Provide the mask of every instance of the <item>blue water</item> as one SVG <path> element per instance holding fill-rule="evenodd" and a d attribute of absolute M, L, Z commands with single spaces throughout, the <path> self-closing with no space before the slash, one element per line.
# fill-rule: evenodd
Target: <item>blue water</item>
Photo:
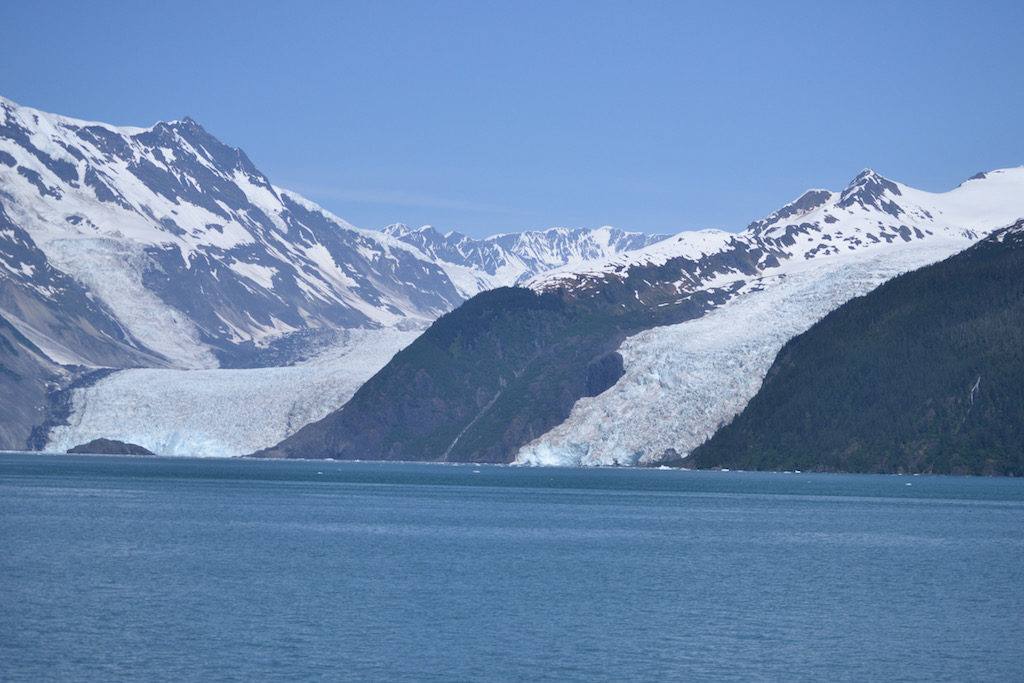
<path fill-rule="evenodd" d="M 1024 680 L 1024 481 L 1005 479 L 522 468 L 326 462 L 279 462 L 54 456 L 0 453 L 0 679 L 11 680 L 341 680 L 750 680 Z"/>

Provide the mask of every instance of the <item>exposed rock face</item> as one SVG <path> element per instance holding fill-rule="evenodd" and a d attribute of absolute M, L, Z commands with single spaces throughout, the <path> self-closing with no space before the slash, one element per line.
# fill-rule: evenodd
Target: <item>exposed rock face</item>
<path fill-rule="evenodd" d="M 617 352 L 612 352 L 596 358 L 587 368 L 586 384 L 583 396 L 597 396 L 615 384 L 624 374 L 623 357 Z"/>
<path fill-rule="evenodd" d="M 69 378 L 70 373 L 51 361 L 2 317 L 0 317 L 0 395 L 7 399 L 0 401 L 0 450 L 27 450 L 33 427 L 46 419 L 47 393 Z"/>

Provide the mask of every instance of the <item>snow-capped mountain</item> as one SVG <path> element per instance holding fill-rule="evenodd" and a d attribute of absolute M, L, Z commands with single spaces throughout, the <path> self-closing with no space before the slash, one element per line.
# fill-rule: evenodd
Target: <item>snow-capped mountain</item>
<path fill-rule="evenodd" d="M 488 289 L 517 284 L 533 276 L 558 268 L 576 268 L 587 262 L 605 259 L 622 252 L 635 250 L 658 242 L 670 236 L 627 232 L 607 226 L 594 230 L 579 228 L 553 228 L 543 231 L 503 234 L 479 240 L 470 238 L 458 232 L 440 233 L 429 225 L 415 230 L 401 224 L 386 227 L 384 232 L 416 247 L 444 267 L 452 279 L 469 295 Z"/>
<path fill-rule="evenodd" d="M 1024 167 L 979 176 L 944 194 L 920 192 L 865 170 L 841 193 L 813 190 L 738 234 L 713 231 L 686 233 L 613 258 L 556 270 L 529 280 L 534 296 L 511 290 L 484 293 L 444 317 L 366 383 L 344 407 L 259 455 L 266 457 L 310 457 L 515 462 L 527 464 L 649 464 L 685 454 L 735 414 L 753 394 L 781 344 L 838 305 L 901 272 L 937 261 L 972 244 L 981 236 L 1024 215 Z"/>
<path fill-rule="evenodd" d="M 153 368 L 165 373 L 154 376 L 118 373 L 74 392 L 69 419 L 113 436 L 111 423 L 90 421 L 99 400 L 119 407 L 115 424 L 156 425 L 151 412 L 124 404 L 124 386 L 130 386 L 135 406 L 162 406 L 161 394 L 187 396 L 197 377 L 172 372 L 290 365 L 328 358 L 329 374 L 343 391 L 323 390 L 324 405 L 296 408 L 291 397 L 299 371 L 244 375 L 208 375 L 187 405 L 201 421 L 234 405 L 241 412 L 228 418 L 241 425 L 246 419 L 242 385 L 260 386 L 260 400 L 283 430 L 293 429 L 302 414 L 311 419 L 331 409 L 433 319 L 483 289 L 514 282 L 590 254 L 606 256 L 650 242 L 654 238 L 613 230 L 556 230 L 478 241 L 462 238 L 442 256 L 438 242 L 422 241 L 429 231 L 358 229 L 298 195 L 273 185 L 240 150 L 224 145 L 189 118 L 146 128 L 118 127 L 41 112 L 0 98 L 0 317 L 50 362 L 81 368 Z M 210 453 L 235 454 L 253 446 L 207 424 L 200 433 L 163 432 L 147 437 L 154 449 L 217 442 Z M 104 385 L 119 393 L 116 401 L 102 393 Z M 378 331 L 382 334 L 348 334 L 356 330 Z M 268 439 L 281 438 L 286 432 L 272 431 Z M 251 434 L 267 433 L 250 425 Z"/>
<path fill-rule="evenodd" d="M 0 402 L 0 446 L 16 448 L 39 419 L 33 444 L 53 451 L 102 436 L 138 443 L 160 453 L 234 455 L 279 441 L 306 423 L 329 415 L 434 319 L 481 291 L 518 283 L 555 295 L 570 308 L 544 334 L 551 334 L 555 351 L 537 348 L 522 356 L 554 372 L 561 368 L 557 354 L 572 354 L 586 380 L 564 374 L 557 404 L 573 406 L 557 420 L 513 413 L 538 403 L 521 398 L 541 390 L 544 373 L 509 366 L 510 375 L 493 378 L 501 388 L 457 429 L 462 446 L 474 439 L 471 428 L 500 429 L 499 410 L 522 429 L 502 441 L 518 462 L 560 464 L 649 463 L 669 452 L 682 455 L 734 416 L 754 393 L 780 345 L 838 305 L 903 271 L 931 263 L 1024 216 L 1024 167 L 980 174 L 947 193 L 924 193 L 865 170 L 842 191 L 812 190 L 739 233 L 708 230 L 663 238 L 615 230 L 554 229 L 475 240 L 459 234 L 394 225 L 381 232 L 356 228 L 296 194 L 273 185 L 241 151 L 221 143 L 190 119 L 143 128 L 116 127 L 39 112 L 0 98 L 0 321 L 7 369 L 19 368 L 10 396 L 31 397 L 32 406 Z M 577 309 L 599 325 L 579 338 L 558 336 Z M 60 416 L 35 404 L 45 396 L 59 397 Z M 510 389 L 523 376 L 533 383 L 518 394 Z M 501 393 L 520 396 L 518 403 L 502 406 Z M 118 372 L 82 378 L 96 367 Z M 621 367 L 608 351 L 620 343 Z"/>
<path fill-rule="evenodd" d="M 680 288 L 707 286 L 713 280 L 739 274 L 751 275 L 786 261 L 805 260 L 854 251 L 876 245 L 946 238 L 976 240 L 983 233 L 1013 222 L 1021 209 L 1020 193 L 1024 184 L 1024 166 L 978 174 L 947 193 L 929 193 L 894 182 L 866 168 L 841 192 L 811 189 L 762 220 L 752 222 L 744 231 L 736 234 L 714 230 L 686 232 L 641 249 L 575 267 L 554 269 L 528 281 L 527 285 L 540 291 L 560 289 L 581 294 L 600 287 L 605 278 L 621 278 L 642 268 L 667 268 L 657 277 L 662 284 L 673 282 Z M 714 258 L 730 254 L 742 259 L 731 265 L 713 265 Z"/>
<path fill-rule="evenodd" d="M 241 150 L 224 145 L 189 118 L 144 129 L 110 126 L 39 112 L 0 98 L 0 207 L 18 231 L 3 231 L 0 244 L 9 278 L 23 283 L 49 305 L 55 305 L 44 282 L 29 282 L 40 262 L 71 278 L 108 319 L 103 334 L 143 354 L 160 356 L 172 367 L 201 368 L 254 363 L 245 351 L 290 333 L 328 328 L 422 327 L 469 296 L 589 256 L 605 256 L 650 242 L 652 238 L 610 229 L 542 232 L 484 240 L 427 240 L 428 232 L 391 229 L 385 233 L 358 229 L 299 196 L 271 184 Z M 107 358 L 46 341 L 52 329 L 33 330 L 38 341 L 83 365 L 108 365 Z M 19 327 L 33 328 L 31 320 L 9 311 Z"/>
<path fill-rule="evenodd" d="M 697 288 L 730 286 L 732 294 L 728 302 L 701 318 L 643 331 L 622 343 L 625 374 L 612 388 L 598 396 L 579 400 L 567 421 L 520 449 L 516 461 L 526 464 L 640 464 L 685 455 L 740 412 L 756 391 L 782 345 L 839 305 L 897 275 L 939 261 L 963 249 L 981 237 L 1024 216 L 1024 166 L 977 175 L 949 192 L 934 194 L 895 183 L 868 169 L 860 174 L 840 193 L 813 189 L 735 236 L 721 233 L 688 234 L 590 268 L 582 273 L 555 272 L 535 279 L 531 285 L 540 290 L 564 289 L 576 296 L 590 296 L 613 281 L 626 282 L 638 272 L 648 277 L 644 289 L 636 288 L 637 299 L 651 296 L 651 291 L 684 292 Z M 738 257 L 731 265 L 720 257 L 730 252 Z"/>
<path fill-rule="evenodd" d="M 39 112 L 0 99 L 0 186 L 5 216 L 22 231 L 15 246 L 9 232 L 4 251 L 9 271 L 25 273 L 36 248 L 51 267 L 74 279 L 125 333 L 127 343 L 163 357 L 167 365 L 193 368 L 218 366 L 218 354 L 231 365 L 242 346 L 294 331 L 331 327 L 421 326 L 463 299 L 443 270 L 410 246 L 378 232 L 359 230 L 296 195 L 273 186 L 240 150 L 224 146 L 190 118 L 145 129 L 112 127 Z M 101 360 L 72 347 L 82 364 L 104 364 Z M 34 290 L 46 298 L 41 284 Z"/>

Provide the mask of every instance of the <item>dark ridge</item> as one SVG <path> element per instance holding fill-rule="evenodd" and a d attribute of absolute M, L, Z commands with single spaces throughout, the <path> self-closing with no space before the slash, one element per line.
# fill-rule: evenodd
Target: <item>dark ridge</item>
<path fill-rule="evenodd" d="M 731 424 L 723 428 L 688 458 L 687 467 L 776 470 L 993 475 L 1024 476 L 1024 220 L 944 261 L 899 277 L 833 311 L 804 334 L 792 339 L 779 353 L 758 394 Z"/>
<path fill-rule="evenodd" d="M 764 219 L 750 223 L 746 229 L 751 230 L 763 229 L 798 214 L 802 214 L 824 205 L 833 194 L 826 190 L 809 190 L 797 199 L 774 212 Z"/>
<path fill-rule="evenodd" d="M 107 368 L 95 370 L 83 368 L 68 368 L 77 375 L 68 385 L 56 387 L 47 394 L 44 411 L 45 416 L 42 422 L 33 427 L 26 443 L 28 450 L 38 451 L 44 449 L 49 439 L 49 433 L 55 427 L 68 425 L 68 419 L 71 415 L 73 394 L 76 389 L 90 387 L 117 370 Z"/>
<path fill-rule="evenodd" d="M 701 291 L 683 296 L 670 283 L 683 277 L 680 263 L 632 271 L 623 281 L 611 279 L 597 292 L 570 299 L 565 292 L 536 293 L 522 288 L 501 288 L 479 294 L 440 319 L 358 390 L 347 404 L 321 421 L 308 425 L 274 447 L 255 453 L 254 457 L 316 458 L 509 463 L 521 446 L 564 421 L 579 398 L 603 393 L 623 375 L 622 357 L 615 351 L 626 336 L 650 327 L 695 318 L 732 296 L 728 291 Z M 638 303 L 635 291 L 646 275 L 651 283 L 660 274 L 664 292 L 656 285 L 645 292 L 654 302 Z"/>

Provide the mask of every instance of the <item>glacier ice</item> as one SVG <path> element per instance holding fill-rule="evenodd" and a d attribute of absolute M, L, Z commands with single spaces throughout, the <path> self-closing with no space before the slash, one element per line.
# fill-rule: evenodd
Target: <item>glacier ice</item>
<path fill-rule="evenodd" d="M 515 462 L 524 465 L 580 466 L 633 465 L 655 461 L 669 447 L 685 456 L 738 414 L 755 393 L 783 344 L 847 300 L 866 293 L 896 275 L 946 258 L 971 243 L 965 239 L 932 240 L 869 249 L 789 264 L 766 271 L 762 277 L 750 280 L 731 301 L 700 318 L 674 325 L 649 329 L 627 339 L 619 349 L 624 359 L 625 375 L 604 394 L 579 400 L 566 421 L 520 449 Z"/>
<path fill-rule="evenodd" d="M 160 455 L 208 457 L 240 456 L 274 444 L 308 423 L 322 418 L 348 400 L 356 389 L 418 335 L 420 330 L 347 330 L 344 341 L 307 362 L 289 367 L 201 370 L 133 369 L 116 372 L 90 387 L 74 390 L 69 424 L 52 428 L 45 451 L 60 452 L 97 438 L 108 438 L 138 444 Z"/>

